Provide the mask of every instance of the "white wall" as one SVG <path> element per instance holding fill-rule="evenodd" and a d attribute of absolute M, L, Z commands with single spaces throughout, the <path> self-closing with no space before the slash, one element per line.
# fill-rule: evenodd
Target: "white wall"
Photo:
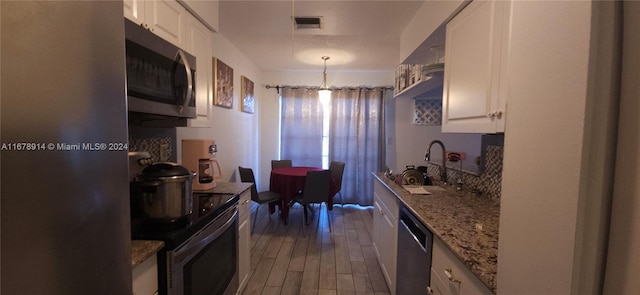
<path fill-rule="evenodd" d="M 513 1 L 508 70 L 508 119 L 506 127 L 502 185 L 498 269 L 498 294 L 597 294 L 600 277 L 597 258 L 603 254 L 597 251 L 602 241 L 602 228 L 598 228 L 604 218 L 596 206 L 605 202 L 610 194 L 607 188 L 611 175 L 607 175 L 610 141 L 610 111 L 599 107 L 610 107 L 611 93 L 599 88 L 611 87 L 611 69 L 603 68 L 596 72 L 600 58 L 609 58 L 611 52 L 595 38 L 600 25 L 593 18 L 593 3 L 589 1 L 565 2 Z M 603 19 L 602 23 L 613 24 L 611 20 Z"/>
<path fill-rule="evenodd" d="M 222 166 L 223 174 L 221 181 L 237 181 L 237 166 L 256 168 L 258 161 L 258 123 L 262 114 L 260 110 L 265 97 L 268 93 L 263 87 L 261 71 L 256 66 L 222 35 L 215 33 L 213 40 L 213 56 L 220 59 L 234 70 L 233 109 L 228 109 L 211 105 L 211 128 L 177 128 L 177 153 L 179 163 L 181 156 L 181 139 L 214 139 L 218 147 L 217 158 Z M 256 109 L 253 115 L 240 111 L 240 78 L 242 74 L 254 82 L 254 90 Z"/>
<path fill-rule="evenodd" d="M 466 152 L 466 158 L 463 162 L 463 169 L 470 171 L 477 171 L 478 169 L 474 163 L 476 157 L 480 156 L 481 148 L 481 134 L 442 133 L 441 126 L 425 126 L 413 125 L 413 115 L 414 99 L 404 98 L 399 98 L 392 101 L 393 105 L 390 110 L 394 116 L 388 123 L 391 128 L 387 134 L 387 142 L 388 150 L 387 162 L 390 168 L 396 173 L 400 173 L 405 170 L 407 165 L 425 166 L 424 157 L 429 144 L 433 140 L 439 140 L 443 142 L 447 151 Z M 435 145 L 432 149 L 432 156 L 431 160 L 437 163 L 441 163 L 442 155 L 441 149 L 439 145 Z M 442 99 L 441 88 L 438 96 L 433 97 L 437 99 Z"/>

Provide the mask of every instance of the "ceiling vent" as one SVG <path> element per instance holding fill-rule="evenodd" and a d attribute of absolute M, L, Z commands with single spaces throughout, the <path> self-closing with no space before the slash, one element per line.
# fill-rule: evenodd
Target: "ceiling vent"
<path fill-rule="evenodd" d="M 304 29 L 322 29 L 323 27 L 323 17 L 294 17 L 294 21 L 295 29 L 299 30 Z"/>

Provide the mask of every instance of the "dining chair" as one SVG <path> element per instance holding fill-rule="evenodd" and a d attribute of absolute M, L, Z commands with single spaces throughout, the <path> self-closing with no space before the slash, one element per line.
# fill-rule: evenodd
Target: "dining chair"
<path fill-rule="evenodd" d="M 253 234 L 255 227 L 256 222 L 259 208 L 264 204 L 280 201 L 282 196 L 272 191 L 268 191 L 258 192 L 255 181 L 255 177 L 253 172 L 251 168 L 245 168 L 238 166 L 241 182 L 249 182 L 254 184 L 251 187 L 251 200 L 259 204 L 256 209 L 251 232 Z"/>
<path fill-rule="evenodd" d="M 292 167 L 292 160 L 272 160 L 271 163 L 271 167 L 272 169 L 276 168 L 285 167 Z"/>
<path fill-rule="evenodd" d="M 301 194 L 295 195 L 290 205 L 291 206 L 296 202 L 302 204 L 304 212 L 303 217 L 303 237 L 304 235 L 304 228 L 307 221 L 307 209 L 312 209 L 307 205 L 319 203 L 320 205 L 320 211 L 322 207 L 322 203 L 325 203 L 325 208 L 329 198 L 331 173 L 327 170 L 322 170 L 318 171 L 309 171 L 306 176 L 304 188 Z M 330 231 L 331 233 L 331 225 L 328 207 L 327 208 L 327 219 Z"/>
<path fill-rule="evenodd" d="M 329 171 L 331 171 L 331 174 L 337 186 L 337 192 L 340 196 L 340 202 L 342 206 L 344 205 L 344 201 L 342 196 L 341 193 L 341 187 L 344 171 L 345 166 L 345 162 L 333 161 L 332 160 L 329 167 Z"/>

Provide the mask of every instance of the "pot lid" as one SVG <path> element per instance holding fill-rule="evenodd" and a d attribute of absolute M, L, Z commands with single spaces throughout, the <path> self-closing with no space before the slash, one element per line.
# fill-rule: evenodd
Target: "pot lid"
<path fill-rule="evenodd" d="M 175 163 L 169 162 L 161 162 L 155 163 L 150 165 L 143 169 L 142 174 L 143 178 L 148 179 L 155 179 L 164 177 L 185 176 L 189 176 L 191 173 L 184 167 Z"/>

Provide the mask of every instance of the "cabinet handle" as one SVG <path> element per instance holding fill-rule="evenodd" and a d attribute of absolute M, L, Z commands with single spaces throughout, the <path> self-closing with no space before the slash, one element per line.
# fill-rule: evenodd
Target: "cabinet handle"
<path fill-rule="evenodd" d="M 490 112 L 486 114 L 488 115 L 485 115 L 489 118 L 493 118 L 491 119 L 495 118 L 500 119 L 503 113 L 504 112 L 497 110 L 499 111 Z"/>
<path fill-rule="evenodd" d="M 241 203 L 246 204 L 247 204 L 251 201 L 249 200 L 245 200 Z"/>
<path fill-rule="evenodd" d="M 428 286 L 426 289 L 426 293 L 429 295 L 433 295 L 434 294 L 433 289 L 432 289 Z"/>
<path fill-rule="evenodd" d="M 457 279 L 454 278 L 452 274 L 452 269 L 445 269 L 444 272 L 450 282 L 457 283 L 461 283 L 461 281 Z"/>

